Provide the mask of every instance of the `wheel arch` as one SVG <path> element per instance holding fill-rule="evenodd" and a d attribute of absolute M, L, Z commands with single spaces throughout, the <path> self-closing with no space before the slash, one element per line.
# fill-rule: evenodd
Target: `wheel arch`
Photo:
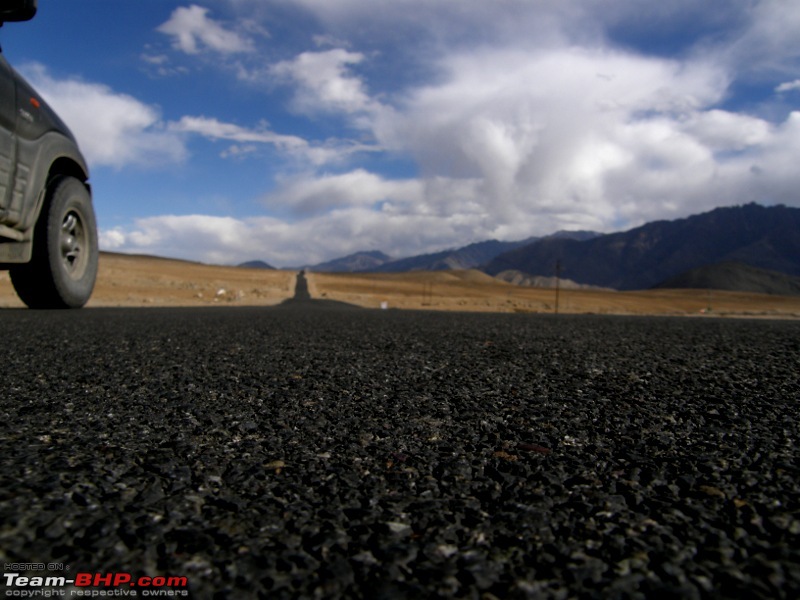
<path fill-rule="evenodd" d="M 88 178 L 89 180 L 88 170 L 82 165 L 77 162 L 72 157 L 60 156 L 52 163 L 48 172 L 47 181 L 48 184 L 58 177 L 63 176 L 70 176 L 79 180 L 88 187 Z"/>
<path fill-rule="evenodd" d="M 30 176 L 25 194 L 27 198 L 23 205 L 31 208 L 23 212 L 22 229 L 31 234 L 43 207 L 46 197 L 47 190 L 52 183 L 60 177 L 68 176 L 76 178 L 84 184 L 91 195 L 91 189 L 88 183 L 89 177 L 89 168 L 83 156 L 72 140 L 56 132 L 48 132 L 25 152 L 26 148 L 21 148 L 20 157 L 27 155 L 32 157 Z"/>
<path fill-rule="evenodd" d="M 84 161 L 79 162 L 74 156 L 62 155 L 54 158 L 43 180 L 37 200 L 31 225 L 35 225 L 38 220 L 47 197 L 47 191 L 55 181 L 63 177 L 72 177 L 80 181 L 86 187 L 91 199 L 91 187 L 88 182 L 89 176 L 88 169 Z"/>

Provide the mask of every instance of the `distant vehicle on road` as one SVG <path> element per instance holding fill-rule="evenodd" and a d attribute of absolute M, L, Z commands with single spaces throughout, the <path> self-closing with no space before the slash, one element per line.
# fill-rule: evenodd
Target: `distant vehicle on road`
<path fill-rule="evenodd" d="M 14 70 L 0 52 L 0 269 L 8 270 L 17 295 L 31 308 L 80 308 L 87 302 L 94 288 L 98 264 L 98 240 L 87 165 L 70 130 L 27 81 Z M 0 4 L 0 24 L 30 20 L 37 12 L 37 0 L 3 0 Z"/>

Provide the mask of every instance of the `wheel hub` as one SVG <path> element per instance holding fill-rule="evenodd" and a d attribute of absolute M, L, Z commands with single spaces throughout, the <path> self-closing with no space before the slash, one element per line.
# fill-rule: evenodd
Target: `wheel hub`
<path fill-rule="evenodd" d="M 79 274 L 82 268 L 82 249 L 86 242 L 86 233 L 84 229 L 79 215 L 74 212 L 70 212 L 65 217 L 62 223 L 61 230 L 60 243 L 61 257 L 66 271 L 72 275 Z"/>

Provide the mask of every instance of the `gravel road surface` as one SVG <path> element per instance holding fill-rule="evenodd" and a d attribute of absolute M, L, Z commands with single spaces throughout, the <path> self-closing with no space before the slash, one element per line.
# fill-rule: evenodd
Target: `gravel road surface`
<path fill-rule="evenodd" d="M 273 308 L 147 309 L 88 309 L 64 312 L 0 310 L 2 441 L 0 445 L 0 554 L 6 574 L 17 563 L 63 563 L 60 573 L 125 571 L 137 576 L 185 576 L 194 598 L 782 598 L 800 597 L 800 406 L 800 322 L 690 319 L 455 314 L 360 310 L 333 303 L 295 301 Z"/>

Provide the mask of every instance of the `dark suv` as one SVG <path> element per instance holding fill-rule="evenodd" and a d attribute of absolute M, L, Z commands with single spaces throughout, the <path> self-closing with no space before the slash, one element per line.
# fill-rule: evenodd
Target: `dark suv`
<path fill-rule="evenodd" d="M 12 283 L 21 300 L 30 308 L 79 308 L 87 302 L 93 290 L 98 266 L 98 249 L 96 224 L 92 201 L 88 167 L 71 132 L 58 116 L 0 54 L 0 268 L 9 270 Z M 29 20 L 36 14 L 38 0 L 0 0 L 0 23 Z"/>

